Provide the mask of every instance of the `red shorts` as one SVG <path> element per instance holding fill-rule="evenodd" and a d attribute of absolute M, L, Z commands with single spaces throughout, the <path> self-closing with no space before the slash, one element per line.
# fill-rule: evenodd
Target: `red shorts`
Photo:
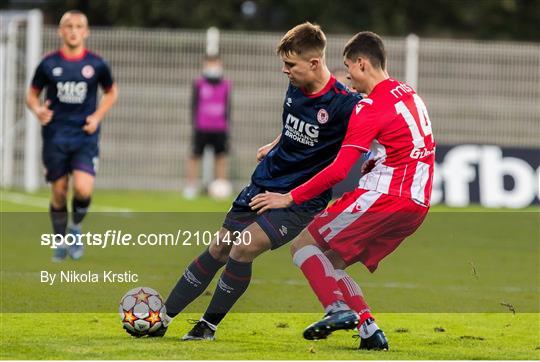
<path fill-rule="evenodd" d="M 348 266 L 360 260 L 372 273 L 377 267 L 379 262 L 398 247 L 401 242 L 415 231 L 422 223 L 427 213 L 429 208 L 416 203 L 413 200 L 362 189 L 358 189 L 345 194 L 339 199 L 316 217 L 308 226 L 308 230 L 321 247 L 325 250 L 330 249 L 338 253 Z"/>

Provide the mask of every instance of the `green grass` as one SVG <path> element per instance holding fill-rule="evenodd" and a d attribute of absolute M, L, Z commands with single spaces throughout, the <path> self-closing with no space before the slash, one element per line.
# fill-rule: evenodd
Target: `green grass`
<path fill-rule="evenodd" d="M 302 329 L 317 318 L 318 314 L 232 314 L 224 320 L 218 331 L 217 340 L 213 342 L 179 342 L 180 337 L 191 327 L 184 318 L 197 318 L 196 314 L 186 315 L 174 321 L 164 339 L 133 338 L 122 332 L 117 314 L 6 314 L 2 315 L 3 331 L 1 358 L 6 359 L 255 359 L 329 359 L 333 360 L 386 359 L 540 359 L 540 342 L 530 327 L 539 325 L 539 314 L 379 314 L 379 320 L 391 343 L 389 352 L 357 351 L 358 341 L 351 338 L 353 332 L 337 332 L 328 339 L 321 341 L 306 341 L 301 336 Z"/>
<path fill-rule="evenodd" d="M 389 353 L 355 351 L 358 342 L 351 338 L 352 332 L 338 332 L 325 341 L 312 342 L 303 340 L 301 334 L 304 327 L 321 316 L 320 306 L 301 274 L 292 264 L 287 246 L 263 255 L 254 264 L 253 280 L 247 292 L 219 327 L 217 342 L 181 343 L 178 339 L 189 329 L 188 318 L 198 318 L 210 300 L 211 295 L 203 295 L 175 320 L 164 339 L 133 339 L 123 332 L 116 310 L 118 301 L 125 291 L 138 285 L 152 286 L 166 296 L 187 264 L 204 246 L 179 247 L 89 247 L 82 261 L 51 264 L 49 249 L 39 245 L 39 236 L 50 229 L 47 212 L 47 190 L 33 195 L 3 191 L 0 199 L 1 219 L 1 271 L 0 358 L 5 359 L 540 359 L 540 303 L 539 236 L 540 214 L 537 207 L 515 212 L 472 207 L 464 210 L 434 207 L 422 228 L 383 262 L 376 273 L 370 274 L 360 265 L 351 267 L 349 272 L 362 287 L 379 323 L 389 338 L 391 347 Z M 184 201 L 179 194 L 167 192 L 97 191 L 93 201 L 93 211 L 85 222 L 85 230 L 100 232 L 109 229 L 121 229 L 134 234 L 177 230 L 216 230 L 230 204 L 203 198 L 192 201 Z M 38 282 L 41 269 L 56 273 L 62 270 L 136 272 L 140 278 L 138 283 L 63 284 L 48 286 Z M 500 303 L 510 304 L 518 312 L 514 314 Z M 210 293 L 215 287 L 215 280 L 209 287 Z"/>

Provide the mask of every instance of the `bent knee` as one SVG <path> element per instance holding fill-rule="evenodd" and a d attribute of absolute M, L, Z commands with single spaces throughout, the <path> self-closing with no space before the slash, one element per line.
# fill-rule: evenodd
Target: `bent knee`
<path fill-rule="evenodd" d="M 297 242 L 296 243 L 296 239 L 294 239 L 291 244 L 290 247 L 290 252 L 292 257 L 294 257 L 294 256 L 299 249 L 300 249 Z"/>
<path fill-rule="evenodd" d="M 87 199 L 91 197 L 92 195 L 93 189 L 93 185 L 80 183 L 76 183 L 73 188 L 74 196 L 78 199 Z"/>
<path fill-rule="evenodd" d="M 337 269 L 344 270 L 347 266 L 347 264 L 338 253 L 332 250 L 328 250 L 323 254 L 325 254 L 327 258 L 328 258 L 335 269 Z"/>
<path fill-rule="evenodd" d="M 59 208 L 63 207 L 65 206 L 67 202 L 68 186 L 67 182 L 61 180 L 53 184 L 51 189 L 52 193 L 51 201 L 54 207 Z"/>
<path fill-rule="evenodd" d="M 271 246 L 270 242 L 263 242 L 256 240 L 252 240 L 252 242 L 248 243 L 239 242 L 235 245 L 233 245 L 231 250 L 230 255 L 234 260 L 241 262 L 251 262 L 259 255 L 270 248 Z"/>
<path fill-rule="evenodd" d="M 209 248 L 209 252 L 213 258 L 221 262 L 222 263 L 226 263 L 228 259 L 231 248 L 231 246 L 217 240 L 215 240 L 210 244 Z"/>
<path fill-rule="evenodd" d="M 308 245 L 316 245 L 316 243 L 311 235 L 307 230 L 308 229 L 304 229 L 292 242 L 290 247 L 291 255 L 292 257 L 297 252 L 304 247 Z"/>

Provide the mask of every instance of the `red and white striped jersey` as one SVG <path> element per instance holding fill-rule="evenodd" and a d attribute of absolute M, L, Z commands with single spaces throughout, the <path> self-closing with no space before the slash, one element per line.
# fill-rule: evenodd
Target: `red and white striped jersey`
<path fill-rule="evenodd" d="M 423 205 L 429 205 L 431 196 L 435 153 L 435 143 L 432 132 L 431 124 L 425 104 L 412 88 L 394 79 L 389 78 L 377 84 L 368 97 L 361 100 L 353 111 L 350 119 L 347 133 L 341 147 L 355 147 L 366 151 L 370 150 L 376 162 L 375 167 L 361 178 L 359 182 L 359 188 L 411 199 Z"/>

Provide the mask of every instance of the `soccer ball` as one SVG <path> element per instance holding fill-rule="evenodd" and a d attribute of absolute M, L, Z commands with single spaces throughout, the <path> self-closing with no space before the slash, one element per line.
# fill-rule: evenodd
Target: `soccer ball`
<path fill-rule="evenodd" d="M 230 197 L 232 193 L 232 187 L 231 183 L 227 180 L 223 179 L 217 179 L 212 181 L 208 187 L 208 192 L 211 197 L 218 200 L 222 200 Z"/>
<path fill-rule="evenodd" d="M 160 328 L 162 324 L 163 316 L 165 313 L 165 306 L 159 293 L 152 288 L 144 287 L 137 287 L 127 292 L 122 298 L 120 302 L 119 311 L 123 326 L 127 331 L 138 336 L 143 336 L 153 332 Z"/>

